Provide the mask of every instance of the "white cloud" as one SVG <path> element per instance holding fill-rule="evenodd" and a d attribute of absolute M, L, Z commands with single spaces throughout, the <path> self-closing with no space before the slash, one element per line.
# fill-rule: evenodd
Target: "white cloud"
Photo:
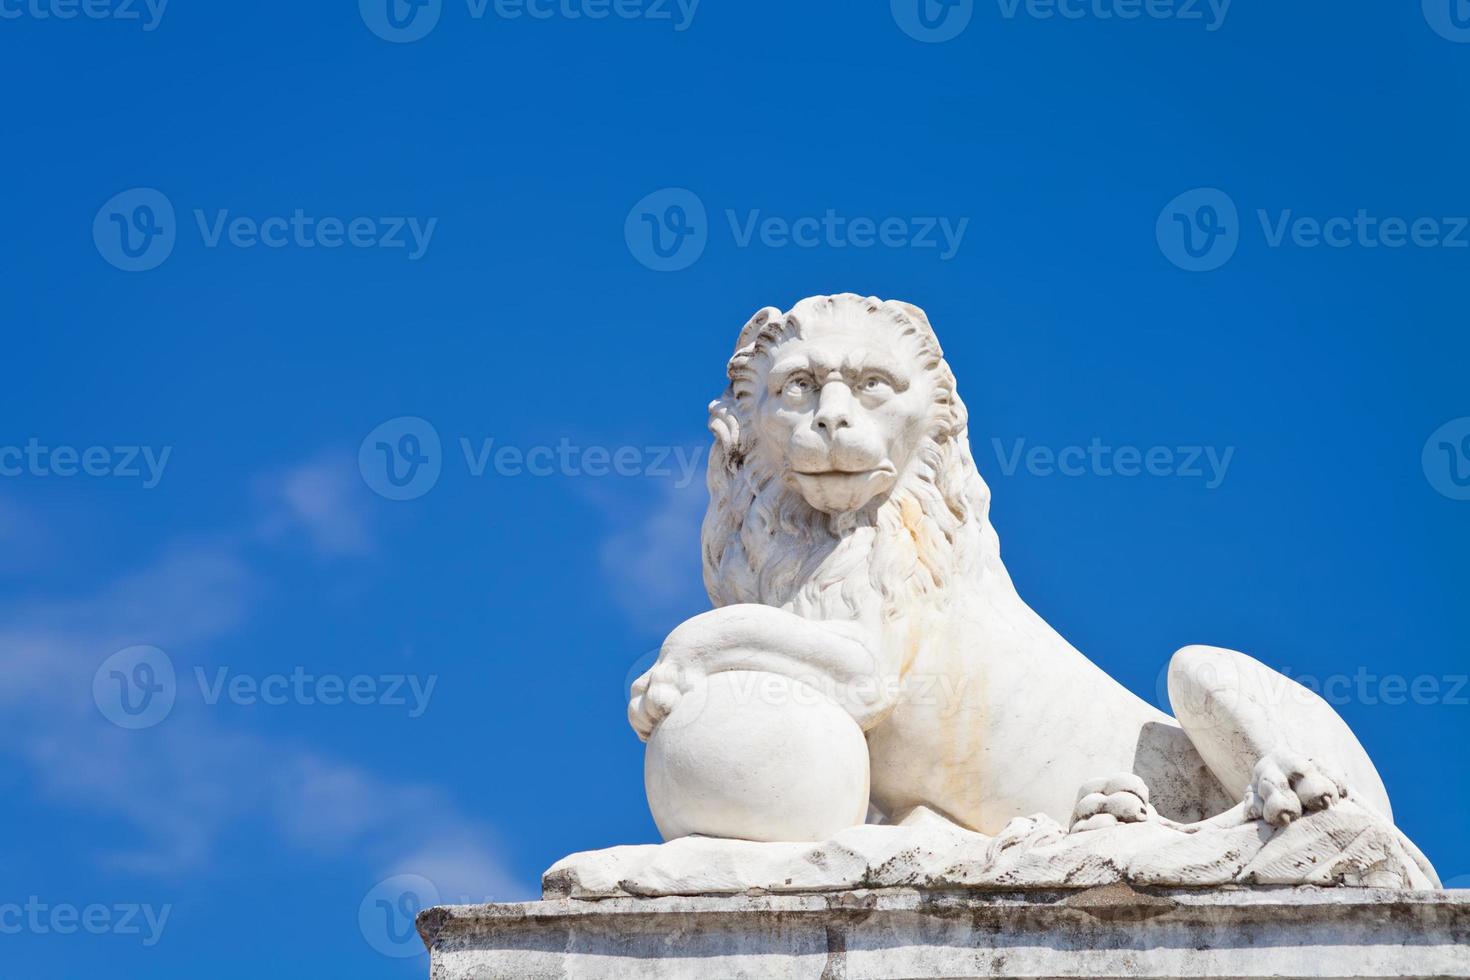
<path fill-rule="evenodd" d="M 335 455 L 325 455 L 294 467 L 267 475 L 257 481 L 257 491 L 266 502 L 267 513 L 260 530 L 268 538 L 275 541 L 303 534 L 311 550 L 321 557 L 354 557 L 372 553 L 373 543 L 368 524 L 368 494 L 351 459 Z"/>
<path fill-rule="evenodd" d="M 380 776 L 349 761 L 332 758 L 294 740 L 231 729 L 206 707 L 192 684 L 192 670 L 178 659 L 180 697 L 172 714 L 157 727 L 130 732 L 104 721 L 92 698 L 92 679 L 101 662 L 116 650 L 139 644 L 194 651 L 233 632 L 251 616 L 266 585 L 238 543 L 223 539 L 167 549 L 157 560 L 86 595 L 68 598 L 32 597 L 0 607 L 0 726 L 8 733 L 0 748 L 29 762 L 47 799 L 119 818 L 132 831 L 113 835 L 95 857 L 106 864 L 145 874 L 202 873 L 212 864 L 217 840 L 233 825 L 260 820 L 288 847 L 308 855 L 360 861 L 376 877 L 408 869 L 436 881 L 445 896 L 462 891 L 504 899 L 525 897 L 530 889 L 516 882 L 496 856 L 492 829 L 462 812 L 448 795 L 434 787 Z M 340 525 L 323 539 L 338 551 L 352 538 Z M 316 473 L 309 466 L 287 473 Z"/>
<path fill-rule="evenodd" d="M 91 672 L 113 651 L 140 643 L 178 646 L 214 639 L 243 621 L 259 585 L 254 575 L 228 545 L 216 543 L 173 547 L 149 566 L 123 576 L 90 595 L 79 598 L 27 597 L 0 609 L 0 670 L 9 682 L 0 686 L 0 710 L 12 705 L 46 715 L 62 710 L 69 718 L 95 714 L 90 685 Z M 85 674 L 86 684 L 77 684 L 78 670 Z"/>
<path fill-rule="evenodd" d="M 609 593 L 635 626 L 644 629 L 667 632 L 684 619 L 709 607 L 703 584 L 700 551 L 700 528 L 708 497 L 704 487 L 696 484 L 681 488 L 670 485 L 659 485 L 658 493 L 640 520 L 630 525 L 626 511 L 618 513 L 619 529 L 604 539 L 599 550 L 600 565 Z"/>
<path fill-rule="evenodd" d="M 39 523 L 31 513 L 12 500 L 0 496 L 0 573 L 24 570 L 40 563 L 39 559 L 44 550 L 44 536 Z"/>

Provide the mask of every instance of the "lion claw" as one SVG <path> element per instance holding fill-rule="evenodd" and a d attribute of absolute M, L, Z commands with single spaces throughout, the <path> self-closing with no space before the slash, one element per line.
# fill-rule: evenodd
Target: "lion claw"
<path fill-rule="evenodd" d="M 1247 811 L 1250 818 L 1259 818 L 1274 826 L 1286 826 L 1306 813 L 1325 809 L 1348 796 L 1348 788 L 1342 777 L 1326 764 L 1286 751 L 1277 751 L 1267 755 L 1256 764 L 1246 799 Z"/>
<path fill-rule="evenodd" d="M 1157 815 L 1149 803 L 1149 789 L 1142 779 L 1131 773 L 1121 773 L 1111 777 L 1089 780 L 1080 788 L 1071 823 L 1070 832 L 1076 833 L 1116 826 L 1120 824 L 1146 822 Z"/>

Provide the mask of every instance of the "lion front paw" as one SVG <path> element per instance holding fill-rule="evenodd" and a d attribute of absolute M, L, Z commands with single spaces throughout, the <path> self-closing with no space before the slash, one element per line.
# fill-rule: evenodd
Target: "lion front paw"
<path fill-rule="evenodd" d="M 1249 817 L 1263 819 L 1273 826 L 1285 826 L 1307 812 L 1325 809 L 1348 795 L 1348 788 L 1341 775 L 1327 764 L 1286 751 L 1277 751 L 1267 755 L 1256 764 L 1246 799 Z"/>
<path fill-rule="evenodd" d="M 642 740 L 647 741 L 658 726 L 672 711 L 684 694 L 692 685 L 693 670 L 682 670 L 674 664 L 662 661 L 632 684 L 628 715 L 630 723 Z"/>
<path fill-rule="evenodd" d="M 1142 779 L 1131 773 L 1121 773 L 1110 777 L 1090 780 L 1081 787 L 1072 817 L 1070 832 L 1075 833 L 1115 826 L 1121 823 L 1140 823 L 1157 816 L 1149 803 L 1149 789 Z"/>

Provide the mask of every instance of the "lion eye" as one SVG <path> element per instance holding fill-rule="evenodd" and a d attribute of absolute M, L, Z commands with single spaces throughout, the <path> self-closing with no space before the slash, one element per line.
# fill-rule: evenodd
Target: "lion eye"
<path fill-rule="evenodd" d="M 813 390 L 813 386 L 809 379 L 803 378 L 796 378 L 787 382 L 785 389 L 786 393 L 792 396 L 797 397 L 805 396 Z"/>
<path fill-rule="evenodd" d="M 887 382 L 881 376 L 875 375 L 870 375 L 861 382 L 860 389 L 865 392 L 876 392 L 887 386 Z"/>

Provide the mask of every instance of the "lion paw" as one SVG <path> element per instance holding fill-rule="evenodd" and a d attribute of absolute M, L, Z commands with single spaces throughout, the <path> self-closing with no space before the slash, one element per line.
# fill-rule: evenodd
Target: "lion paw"
<path fill-rule="evenodd" d="M 1285 826 L 1308 812 L 1325 809 L 1348 795 L 1348 789 L 1341 775 L 1327 764 L 1286 751 L 1277 751 L 1267 755 L 1256 764 L 1246 799 L 1249 817 L 1263 819 L 1273 826 Z"/>
<path fill-rule="evenodd" d="M 636 680 L 632 686 L 628 712 L 630 723 L 642 740 L 647 741 L 658 726 L 672 711 L 684 694 L 692 685 L 691 676 L 694 672 L 665 661 L 661 661 L 649 671 Z"/>
<path fill-rule="evenodd" d="M 1111 777 L 1089 780 L 1080 788 L 1069 831 L 1075 833 L 1115 826 L 1119 824 L 1145 822 L 1156 815 L 1149 803 L 1149 789 L 1142 779 L 1131 773 L 1121 773 Z"/>

